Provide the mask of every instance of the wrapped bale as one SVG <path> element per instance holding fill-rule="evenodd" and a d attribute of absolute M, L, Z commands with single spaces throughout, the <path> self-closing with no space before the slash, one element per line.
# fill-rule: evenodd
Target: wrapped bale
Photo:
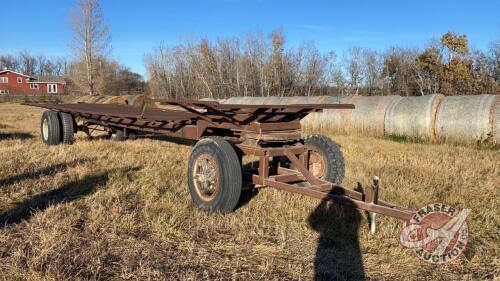
<path fill-rule="evenodd" d="M 386 110 L 393 104 L 402 98 L 399 96 L 359 96 L 352 99 L 351 103 L 355 104 L 355 108 L 350 115 L 349 121 L 345 120 L 343 121 L 344 123 L 348 122 L 350 130 L 366 135 L 383 136 L 384 134 L 384 122 Z"/>
<path fill-rule="evenodd" d="M 497 96 L 493 95 L 478 95 L 474 96 L 452 96 L 446 97 L 439 107 L 436 119 L 436 130 L 437 138 L 444 141 L 449 141 L 467 143 L 482 143 L 487 141 L 492 138 L 493 130 L 493 124 L 494 106 Z"/>
<path fill-rule="evenodd" d="M 433 140 L 436 138 L 435 130 L 436 116 L 437 109 L 444 98 L 444 95 L 438 94 L 433 94 L 435 95 L 407 97 L 403 97 L 391 105 L 386 111 L 384 125 L 385 135 L 405 136 L 418 138 L 422 139 Z"/>
<path fill-rule="evenodd" d="M 494 108 L 495 112 L 494 119 L 494 128 L 493 126 L 495 141 L 496 144 L 500 144 L 500 98 L 497 96 Z"/>

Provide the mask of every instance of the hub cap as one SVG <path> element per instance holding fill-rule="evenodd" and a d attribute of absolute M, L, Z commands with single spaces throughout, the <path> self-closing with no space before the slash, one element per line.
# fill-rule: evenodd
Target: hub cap
<path fill-rule="evenodd" d="M 314 150 L 310 150 L 312 151 L 309 151 L 309 162 L 308 160 L 309 171 L 315 176 L 321 179 L 325 176 L 326 165 L 325 160 L 321 155 L 320 153 Z"/>
<path fill-rule="evenodd" d="M 214 198 L 217 194 L 219 190 L 219 174 L 218 167 L 214 158 L 210 155 L 206 154 L 201 154 L 195 162 L 194 166 L 194 170 L 193 174 L 194 184 L 196 191 L 202 200 L 208 201 Z"/>
<path fill-rule="evenodd" d="M 47 119 L 45 119 L 43 120 L 42 129 L 42 133 L 44 140 L 47 140 L 48 139 L 49 129 L 48 123 Z"/>

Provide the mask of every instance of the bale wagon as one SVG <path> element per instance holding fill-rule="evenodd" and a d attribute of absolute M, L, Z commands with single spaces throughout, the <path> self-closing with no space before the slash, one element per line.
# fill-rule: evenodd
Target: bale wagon
<path fill-rule="evenodd" d="M 73 144 L 75 132 L 82 131 L 88 134 L 97 126 L 106 132 L 114 139 L 123 140 L 144 133 L 155 134 L 196 141 L 189 158 L 188 171 L 188 185 L 193 202 L 201 209 L 214 212 L 227 213 L 235 210 L 246 182 L 261 186 L 265 186 L 314 198 L 346 205 L 370 212 L 372 216 L 371 231 L 375 231 L 374 213 L 385 215 L 406 221 L 410 220 L 415 212 L 378 199 L 379 179 L 374 177 L 373 184 L 360 192 L 344 188 L 340 184 L 344 176 L 344 159 L 338 145 L 326 136 L 316 135 L 302 138 L 300 120 L 312 112 L 317 112 L 326 109 L 351 109 L 355 107 L 351 104 L 309 104 L 263 105 L 223 104 L 214 101 L 186 100 L 156 100 L 162 104 L 172 106 L 172 109 L 150 109 L 144 110 L 128 105 L 98 104 L 26 104 L 49 109 L 43 113 L 41 121 L 41 134 L 43 142 L 49 145 L 66 144 Z M 243 169 L 242 156 L 253 156 L 258 158 L 258 168 Z"/>

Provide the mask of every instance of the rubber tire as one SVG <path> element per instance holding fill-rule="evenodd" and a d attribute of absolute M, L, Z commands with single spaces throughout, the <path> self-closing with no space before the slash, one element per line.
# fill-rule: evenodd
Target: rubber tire
<path fill-rule="evenodd" d="M 205 211 L 216 212 L 225 214 L 231 212 L 236 208 L 242 192 L 242 171 L 238 156 L 231 144 L 227 141 L 221 138 L 207 138 L 198 141 L 192 150 L 188 165 L 188 185 L 193 202 L 200 208 Z M 209 201 L 202 200 L 196 191 L 194 183 L 193 174 L 194 165 L 197 158 L 203 154 L 208 154 L 214 158 L 220 172 L 220 187 L 219 191 L 215 197 Z"/>
<path fill-rule="evenodd" d="M 41 119 L 41 125 L 40 127 L 42 140 L 45 144 L 50 145 L 56 145 L 60 143 L 61 137 L 60 139 L 61 131 L 61 125 L 58 114 L 56 112 L 52 111 L 49 110 L 44 112 Z M 48 129 L 47 136 L 44 135 L 44 122 L 47 122 Z"/>
<path fill-rule="evenodd" d="M 62 131 L 61 138 L 61 142 L 64 144 L 72 144 L 74 141 L 75 128 L 74 125 L 75 122 L 73 117 L 71 114 L 63 112 L 59 112 L 59 117 L 61 121 L 61 133 Z"/>
<path fill-rule="evenodd" d="M 125 133 L 123 130 L 116 130 L 116 132 L 112 134 L 111 133 L 110 140 L 117 141 L 124 141 L 126 140 Z"/>
<path fill-rule="evenodd" d="M 318 151 L 325 160 L 326 166 L 326 175 L 322 179 L 329 182 L 335 183 L 340 185 L 344 179 L 345 173 L 345 163 L 344 158 L 339 145 L 329 138 L 323 135 L 312 135 L 305 138 L 304 142 L 308 149 L 312 149 Z"/>

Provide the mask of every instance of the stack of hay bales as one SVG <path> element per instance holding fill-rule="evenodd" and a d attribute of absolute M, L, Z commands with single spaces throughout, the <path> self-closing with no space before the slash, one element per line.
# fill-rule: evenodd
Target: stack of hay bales
<path fill-rule="evenodd" d="M 436 122 L 436 112 L 439 106 L 444 99 L 444 95 L 438 94 L 432 94 L 434 95 L 407 97 L 403 97 L 389 107 L 387 109 L 384 119 L 384 134 L 386 135 L 405 136 L 428 140 L 435 140 L 436 138 L 435 126 Z"/>
<path fill-rule="evenodd" d="M 376 136 L 393 135 L 410 137 L 420 139 L 458 142 L 463 143 L 493 143 L 500 144 L 500 97 L 496 95 L 454 96 L 446 97 L 440 94 L 405 97 L 395 96 L 357 96 L 335 97 L 327 96 L 309 97 L 235 97 L 227 99 L 224 103 L 229 104 L 262 104 L 266 105 L 295 104 L 329 104 L 338 103 L 355 105 L 355 109 L 339 110 L 333 108 L 310 114 L 302 120 L 302 125 L 305 130 L 312 132 L 341 133 L 357 133 Z"/>
<path fill-rule="evenodd" d="M 477 95 L 475 96 L 452 96 L 446 97 L 440 106 L 437 112 L 436 123 L 436 132 L 438 139 L 445 141 L 468 143 L 481 143 L 490 141 L 495 138 L 494 133 L 494 118 L 497 99 L 497 95 Z"/>
<path fill-rule="evenodd" d="M 299 104 L 354 104 L 356 109 L 329 109 L 310 114 L 302 120 L 302 125 L 305 130 L 312 132 L 353 133 L 378 136 L 391 135 L 404 136 L 421 139 L 471 143 L 495 142 L 500 145 L 500 99 L 497 95 L 453 96 L 445 97 L 439 94 L 434 95 L 406 97 L 394 96 L 351 96 L 341 97 L 323 96 L 305 97 L 301 96 L 289 97 L 233 97 L 226 100 L 216 100 L 225 104 L 276 105 Z M 110 104 L 127 104 L 135 106 L 140 106 L 145 103 L 151 108 L 157 108 L 151 99 L 143 95 L 127 95 L 123 96 L 82 96 L 76 102 Z M 168 109 L 182 109 L 178 107 L 173 108 Z"/>
<path fill-rule="evenodd" d="M 342 103 L 355 105 L 356 109 L 329 109 L 319 112 L 311 114 L 302 120 L 302 125 L 305 130 L 317 131 L 340 132 L 355 132 L 372 135 L 383 136 L 384 132 L 384 118 L 386 109 L 401 98 L 400 96 L 348 96 L 344 97 L 322 96 L 307 97 L 299 96 L 294 97 L 233 97 L 226 100 L 225 104 L 258 104 L 271 105 L 294 104 L 335 104 Z"/>

